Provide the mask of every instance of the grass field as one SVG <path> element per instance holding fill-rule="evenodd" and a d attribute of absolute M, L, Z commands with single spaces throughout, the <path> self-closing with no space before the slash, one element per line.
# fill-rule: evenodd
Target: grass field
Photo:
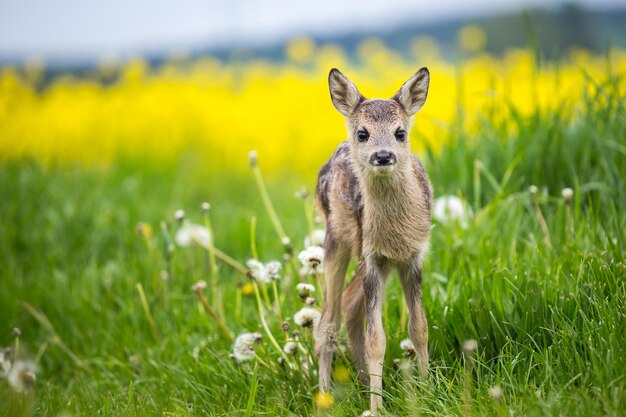
<path fill-rule="evenodd" d="M 259 153 L 259 168 L 273 172 L 266 179 L 269 193 L 294 250 L 289 260 L 283 258 L 285 250 L 264 205 L 252 170 L 219 170 L 207 165 L 204 153 L 183 151 L 166 160 L 124 156 L 104 164 L 44 163 L 35 155 L 4 157 L 0 169 L 0 346 L 15 346 L 12 327 L 20 328 L 19 351 L 39 364 L 34 389 L 18 394 L 5 379 L 0 379 L 0 416 L 83 416 L 359 415 L 369 404 L 366 388 L 356 383 L 349 361 L 341 354 L 335 365 L 336 390 L 332 398 L 317 397 L 315 366 L 307 358 L 312 345 L 311 331 L 297 326 L 291 318 L 303 305 L 294 288 L 300 280 L 317 284 L 313 277 L 299 277 L 295 258 L 310 227 L 311 201 L 293 196 L 302 185 L 312 190 L 314 174 L 286 176 Z M 451 127 L 438 143 L 419 151 L 438 195 L 455 194 L 466 200 L 474 213 L 465 228 L 457 223 L 437 222 L 433 230 L 431 252 L 425 264 L 424 301 L 429 322 L 432 381 L 421 381 L 407 367 L 399 342 L 407 337 L 400 285 L 394 277 L 387 286 L 384 321 L 388 341 L 385 368 L 385 415 L 617 416 L 626 414 L 626 105 L 618 74 L 580 86 L 581 97 L 566 107 L 545 109 L 479 119 L 471 130 Z M 184 208 L 188 220 L 205 225 L 201 203 L 209 201 L 214 245 L 243 265 L 250 258 L 283 261 L 282 277 L 275 286 L 256 283 L 203 247 L 167 247 L 179 227 L 173 212 Z M 254 359 L 239 363 L 230 357 L 234 335 L 259 331 L 263 337 Z M 281 364 L 272 337 L 281 348 L 293 335 L 282 330 L 279 316 L 300 332 L 301 352 Z M 206 310 L 191 286 L 201 279 L 209 282 L 205 300 L 219 319 L 222 304 L 226 332 Z M 573 200 L 567 205 L 560 194 L 565 187 L 573 188 Z M 466 340 L 477 340 L 476 353 L 462 352 Z M 246 165 L 247 153 L 241 152 L 237 164 Z M 539 189 L 534 197 L 528 190 L 532 184 Z M 219 294 L 211 284 L 216 278 Z"/>

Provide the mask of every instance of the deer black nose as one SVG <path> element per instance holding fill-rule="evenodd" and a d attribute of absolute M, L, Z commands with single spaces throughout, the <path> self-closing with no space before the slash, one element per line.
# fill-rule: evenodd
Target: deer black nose
<path fill-rule="evenodd" d="M 373 165 L 380 166 L 392 165 L 396 163 L 395 155 L 391 152 L 383 150 L 384 151 L 379 151 L 374 153 L 371 158 L 369 162 Z"/>

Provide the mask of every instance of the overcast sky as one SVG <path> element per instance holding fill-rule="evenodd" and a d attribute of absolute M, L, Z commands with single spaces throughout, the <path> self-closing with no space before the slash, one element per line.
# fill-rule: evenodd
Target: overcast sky
<path fill-rule="evenodd" d="M 100 1 L 78 0 L 0 0 L 0 57 L 20 58 L 30 56 L 38 56 L 55 59 L 78 59 L 113 54 L 123 54 L 172 49 L 219 46 L 238 44 L 259 44 L 285 39 L 294 35 L 313 33 L 347 32 L 356 28 L 375 29 L 409 21 L 423 22 L 467 15 L 489 14 L 531 6 L 553 7 L 562 4 L 563 0 L 389 0 L 366 1 L 362 0 L 268 0 L 256 1 L 234 0 L 179 0 L 175 1 L 153 0 L 114 0 Z M 576 3 L 596 8 L 604 8 L 623 4 L 623 0 L 576 0 Z"/>

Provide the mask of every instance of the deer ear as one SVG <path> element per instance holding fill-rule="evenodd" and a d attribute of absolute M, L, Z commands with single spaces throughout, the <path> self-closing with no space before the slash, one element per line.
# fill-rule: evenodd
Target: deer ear
<path fill-rule="evenodd" d="M 427 68 L 423 67 L 404 83 L 397 93 L 394 95 L 393 99 L 399 102 L 410 116 L 412 116 L 422 108 L 426 100 L 428 93 L 430 76 Z"/>
<path fill-rule="evenodd" d="M 348 116 L 364 98 L 360 93 L 352 81 L 351 81 L 337 69 L 334 68 L 330 71 L 328 80 L 331 99 L 335 108 L 344 116 Z"/>

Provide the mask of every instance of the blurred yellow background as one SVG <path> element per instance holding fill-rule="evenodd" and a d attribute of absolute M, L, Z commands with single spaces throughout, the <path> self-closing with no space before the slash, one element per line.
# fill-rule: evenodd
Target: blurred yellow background
<path fill-rule="evenodd" d="M 356 59 L 349 59 L 341 48 L 332 44 L 316 45 L 311 38 L 298 38 L 288 44 L 285 51 L 286 60 L 278 62 L 260 59 L 243 62 L 225 62 L 209 57 L 190 60 L 175 55 L 160 67 L 150 67 L 146 61 L 135 59 L 123 63 L 105 62 L 86 76 L 63 75 L 56 78 L 42 91 L 37 91 L 46 64 L 37 60 L 29 61 L 22 72 L 8 66 L 0 70 L 0 160 L 30 157 L 49 163 L 105 165 L 119 157 L 132 158 L 169 159 L 189 150 L 200 153 L 212 170 L 245 168 L 248 150 L 259 151 L 262 166 L 269 172 L 279 172 L 280 168 L 298 173 L 313 173 L 345 136 L 342 116 L 335 111 L 330 101 L 326 78 L 330 67 L 338 67 L 351 78 L 366 97 L 390 97 L 410 75 L 422 66 L 428 66 L 431 72 L 431 86 L 427 104 L 417 117 L 411 136 L 413 148 L 418 152 L 428 143 L 435 149 L 457 124 L 471 134 L 479 129 L 482 118 L 506 127 L 514 112 L 527 116 L 537 110 L 565 110 L 559 113 L 573 115 L 584 91 L 611 73 L 626 71 L 626 52 L 614 49 L 609 58 L 574 49 L 563 60 L 539 64 L 532 49 L 511 48 L 499 58 L 482 51 L 486 36 L 477 26 L 466 26 L 458 32 L 459 54 L 455 62 L 441 58 L 436 41 L 428 37 L 418 37 L 412 42 L 411 57 L 402 56 L 374 37 L 359 43 Z M 117 73 L 113 83 L 103 82 Z"/>

